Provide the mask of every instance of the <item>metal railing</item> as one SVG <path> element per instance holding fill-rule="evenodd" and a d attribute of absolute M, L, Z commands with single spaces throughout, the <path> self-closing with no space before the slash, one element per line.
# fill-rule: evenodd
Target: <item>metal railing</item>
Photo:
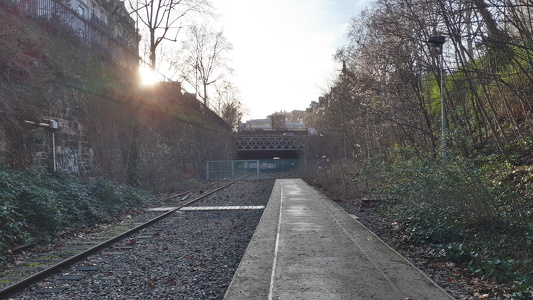
<path fill-rule="evenodd" d="M 305 149 L 307 144 L 308 138 L 307 136 L 279 136 L 275 137 L 269 136 L 257 136 L 253 137 L 247 136 L 237 136 L 237 149 L 240 151 L 269 150 L 301 150 Z"/>

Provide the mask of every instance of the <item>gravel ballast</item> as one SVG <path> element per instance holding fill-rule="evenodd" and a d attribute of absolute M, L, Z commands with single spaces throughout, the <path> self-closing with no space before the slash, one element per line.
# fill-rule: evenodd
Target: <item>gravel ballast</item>
<path fill-rule="evenodd" d="M 64 271 L 28 288 L 10 299 L 222 299 L 227 288 L 261 217 L 263 210 L 259 209 L 233 210 L 201 210 L 179 211 L 163 222 L 143 230 L 134 236 L 125 239 L 113 247 L 88 258 Z M 194 204 L 193 206 L 257 206 L 266 205 L 272 190 L 274 180 L 259 180 L 257 181 L 243 181 L 229 187 Z M 82 275 L 82 279 L 69 275 Z M 55 293 L 45 293 L 51 291 Z"/>

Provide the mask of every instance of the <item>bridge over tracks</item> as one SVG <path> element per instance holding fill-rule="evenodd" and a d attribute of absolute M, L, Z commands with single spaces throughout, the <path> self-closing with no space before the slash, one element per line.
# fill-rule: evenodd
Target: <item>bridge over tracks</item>
<path fill-rule="evenodd" d="M 288 136 L 282 135 L 284 136 L 236 136 L 238 154 L 240 159 L 252 159 L 272 158 L 276 157 L 283 158 L 300 158 L 308 146 L 308 135 L 296 135 Z"/>

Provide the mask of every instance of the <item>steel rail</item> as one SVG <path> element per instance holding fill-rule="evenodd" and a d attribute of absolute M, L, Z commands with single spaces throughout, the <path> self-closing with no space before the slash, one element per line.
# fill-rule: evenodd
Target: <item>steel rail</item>
<path fill-rule="evenodd" d="M 56 273 L 62 269 L 90 256 L 95 253 L 100 251 L 141 230 L 162 220 L 171 215 L 180 209 L 195 202 L 205 198 L 239 181 L 239 179 L 222 186 L 199 197 L 188 201 L 171 210 L 156 217 L 138 226 L 124 232 L 97 245 L 75 255 L 47 268 L 0 290 L 0 299 L 5 299 L 14 294 L 23 290 L 33 284 Z M 174 198 L 178 196 L 173 196 L 169 198 Z"/>

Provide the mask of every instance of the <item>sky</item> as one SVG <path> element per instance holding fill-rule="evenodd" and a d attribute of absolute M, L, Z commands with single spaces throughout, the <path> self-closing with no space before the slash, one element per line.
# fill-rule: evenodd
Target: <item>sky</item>
<path fill-rule="evenodd" d="M 336 50 L 347 43 L 346 34 L 351 18 L 358 16 L 363 9 L 371 4 L 372 0 L 210 0 L 220 16 L 217 20 L 217 28 L 223 30 L 225 36 L 234 46 L 229 56 L 234 73 L 232 81 L 240 91 L 241 101 L 248 110 L 242 121 L 265 118 L 276 111 L 306 110 L 312 101 L 316 101 L 327 91 L 329 84 L 341 67 L 334 62 L 333 57 Z"/>

